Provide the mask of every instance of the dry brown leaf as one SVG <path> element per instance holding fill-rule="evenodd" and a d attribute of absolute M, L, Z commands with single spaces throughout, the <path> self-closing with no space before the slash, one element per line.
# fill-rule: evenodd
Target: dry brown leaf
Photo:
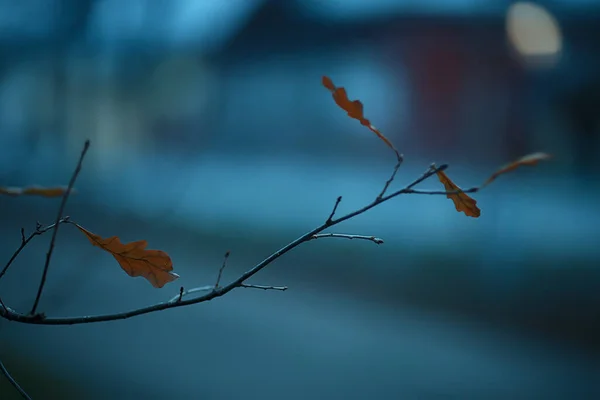
<path fill-rule="evenodd" d="M 79 230 L 84 233 L 92 244 L 112 254 L 122 268 L 129 276 L 134 277 L 141 276 L 147 279 L 154 287 L 159 288 L 163 287 L 167 283 L 173 281 L 180 277 L 176 273 L 172 272 L 173 268 L 172 260 L 166 252 L 159 250 L 146 250 L 147 245 L 147 241 L 143 240 L 123 244 L 117 236 L 113 236 L 105 239 L 100 236 L 93 233 L 78 225 L 76 225 Z"/>
<path fill-rule="evenodd" d="M 331 79 L 326 76 L 322 76 L 322 82 L 323 86 L 332 92 L 333 99 L 339 107 L 346 111 L 348 116 L 359 121 L 363 125 L 365 126 L 378 136 L 385 144 L 397 153 L 397 151 L 391 142 L 364 117 L 363 110 L 363 104 L 358 100 L 351 101 L 348 97 L 345 88 L 341 87 L 336 87 Z"/>
<path fill-rule="evenodd" d="M 60 197 L 64 195 L 67 190 L 67 187 L 50 187 L 30 186 L 25 188 L 13 187 L 0 187 L 0 194 L 11 196 L 29 195 L 33 195 L 45 197 Z M 77 192 L 73 189 L 71 189 L 71 194 Z"/>
<path fill-rule="evenodd" d="M 451 199 L 453 202 L 457 211 L 460 212 L 464 212 L 468 216 L 478 218 L 481 213 L 480 209 L 476 205 L 476 201 L 465 193 L 457 193 L 455 194 L 447 194 L 447 198 Z M 436 173 L 440 181 L 444 186 L 446 192 L 461 191 L 460 187 L 450 180 L 450 179 L 443 171 L 439 171 Z"/>
<path fill-rule="evenodd" d="M 516 169 L 521 166 L 532 166 L 536 165 L 539 161 L 546 160 L 550 159 L 552 156 L 546 153 L 536 152 L 525 156 L 502 167 L 490 176 L 486 182 L 482 186 L 482 187 L 486 186 L 493 181 L 499 176 L 506 173 L 510 172 Z"/>
<path fill-rule="evenodd" d="M 336 88 L 332 81 L 329 77 L 325 76 L 323 76 L 322 79 L 322 83 L 327 89 L 331 91 L 335 91 Z"/>

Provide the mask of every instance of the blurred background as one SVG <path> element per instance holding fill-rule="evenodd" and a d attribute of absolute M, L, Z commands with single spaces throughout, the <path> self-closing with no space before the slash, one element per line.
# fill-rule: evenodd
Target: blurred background
<path fill-rule="evenodd" d="M 532 3 L 497 0 L 163 0 L 1 0 L 0 5 L 0 186 L 66 185 L 86 138 L 92 144 L 66 213 L 75 221 L 103 237 L 119 235 L 123 241 L 142 240 L 169 253 L 181 278 L 160 290 L 125 275 L 111 256 L 93 247 L 70 226 L 62 226 L 40 310 L 51 316 L 111 313 L 165 301 L 185 288 L 214 283 L 224 252 L 233 251 L 223 279 L 228 281 L 327 218 L 337 196 L 344 196 L 338 212 L 346 213 L 370 202 L 379 192 L 394 165 L 394 155 L 374 135 L 338 108 L 320 81 L 324 74 L 365 104 L 365 114 L 407 158 L 393 187 L 400 187 L 418 177 L 432 162 L 451 164 L 448 173 L 462 188 L 478 185 L 498 166 L 535 150 L 554 154 L 552 162 L 502 177 L 475 197 L 483 213 L 477 220 L 456 212 L 451 201 L 441 196 L 402 196 L 335 228 L 331 232 L 379 236 L 386 244 L 329 239 L 307 243 L 269 266 L 249 283 L 290 286 L 287 292 L 239 290 L 211 302 L 109 323 L 63 327 L 38 327 L 0 321 L 0 357 L 33 399 L 600 399 L 600 199 L 599 162 L 600 80 L 600 2 L 596 0 L 549 0 Z M 20 243 L 19 229 L 53 222 L 60 199 L 1 197 L 0 202 L 1 256 L 7 260 Z M 32 307 L 50 235 L 37 238 L 0 283 L 0 292 L 5 303 L 25 313 Z M 1 379 L 0 398 L 17 399 L 17 393 Z M 419 188 L 441 190 L 441 185 L 433 178 Z"/>

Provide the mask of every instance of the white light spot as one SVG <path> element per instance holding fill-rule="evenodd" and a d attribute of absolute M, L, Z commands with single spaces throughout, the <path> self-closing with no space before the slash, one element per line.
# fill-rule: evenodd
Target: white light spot
<path fill-rule="evenodd" d="M 512 46 L 523 60 L 528 63 L 533 62 L 546 64 L 551 63 L 555 63 L 562 48 L 562 37 L 559 25 L 555 18 L 543 7 L 537 4 L 530 2 L 517 2 L 510 6 L 507 12 L 506 19 L 506 27 L 508 38 Z"/>

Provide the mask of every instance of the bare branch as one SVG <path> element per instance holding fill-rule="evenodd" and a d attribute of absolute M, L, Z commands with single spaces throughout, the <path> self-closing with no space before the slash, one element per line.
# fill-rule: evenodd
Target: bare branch
<path fill-rule="evenodd" d="M 396 150 L 394 150 L 397 157 L 397 162 L 390 177 L 386 182 L 382 190 L 378 196 L 377 195 L 377 199 L 381 199 L 384 196 L 392 182 L 393 182 L 398 171 L 403 162 L 404 158 L 402 154 L 401 154 Z"/>
<path fill-rule="evenodd" d="M 224 256 L 224 259 L 222 265 L 219 270 L 217 280 L 215 284 L 214 288 L 218 288 L 222 275 L 223 271 L 227 265 L 227 261 L 230 255 L 230 251 L 227 251 Z"/>
<path fill-rule="evenodd" d="M 30 314 L 35 315 L 44 287 L 51 258 L 54 248 L 59 226 L 59 223 L 62 218 L 67 201 L 82 167 L 83 160 L 89 148 L 90 141 L 86 139 L 75 170 L 73 173 L 67 188 L 62 198 L 57 215 L 48 251 L 46 255 L 46 259 L 42 276 L 38 289 L 38 291 L 32 308 Z"/>
<path fill-rule="evenodd" d="M 49 318 L 43 315 L 28 315 L 19 313 L 9 308 L 0 310 L 1 316 L 9 320 L 23 323 L 43 325 L 70 325 L 112 321 L 126 319 L 141 315 L 173 308 L 183 307 L 208 301 L 222 296 L 235 289 L 244 286 L 244 282 L 259 272 L 274 261 L 300 245 L 311 240 L 315 236 L 331 226 L 335 225 L 364 213 L 380 204 L 405 193 L 410 193 L 413 187 L 437 173 L 446 169 L 448 165 L 442 165 L 433 169 L 429 169 L 420 177 L 412 182 L 404 188 L 374 201 L 366 206 L 333 220 L 328 224 L 324 223 L 294 240 L 275 252 L 231 282 L 223 287 L 208 286 L 186 290 L 181 297 L 193 293 L 203 291 L 208 292 L 203 295 L 190 299 L 178 301 L 179 295 L 167 302 L 155 304 L 150 306 L 119 313 L 90 316 L 66 317 L 53 317 Z"/>
<path fill-rule="evenodd" d="M 186 290 L 185 291 L 183 287 L 180 288 L 180 293 L 175 296 L 170 299 L 169 299 L 167 303 L 171 303 L 176 302 L 178 303 L 182 301 L 182 298 L 191 294 L 199 292 L 204 292 L 214 290 L 218 286 L 207 285 L 190 289 Z"/>
<path fill-rule="evenodd" d="M 30 400 L 31 400 L 31 398 L 23 388 L 16 381 L 11 375 L 0 359 L 0 370 L 4 376 L 15 389 L 16 389 L 23 399 Z"/>
<path fill-rule="evenodd" d="M 265 290 L 285 291 L 289 288 L 286 286 L 269 286 L 261 285 L 245 284 L 241 284 L 240 287 L 245 288 L 249 288 Z"/>
<path fill-rule="evenodd" d="M 450 195 L 464 193 L 473 193 L 478 192 L 480 188 L 476 187 L 471 188 L 463 190 L 447 191 L 438 191 L 416 190 L 408 190 L 403 193 L 405 194 L 413 194 L 436 195 Z"/>
<path fill-rule="evenodd" d="M 180 290 L 179 294 L 169 299 L 167 303 L 176 303 L 181 302 L 181 299 L 185 296 L 187 296 L 195 293 L 211 291 L 217 291 L 218 287 L 208 285 L 185 290 L 183 290 L 183 286 Z M 239 287 L 244 288 L 250 288 L 266 290 L 271 290 L 284 291 L 289 288 L 286 286 L 268 286 L 264 285 L 244 284 L 240 284 Z"/>
<path fill-rule="evenodd" d="M 313 235 L 312 239 L 327 238 L 338 238 L 355 239 L 371 241 L 379 245 L 384 243 L 383 239 L 372 236 L 360 235 L 345 234 L 333 233 L 325 233 L 321 234 Z"/>
<path fill-rule="evenodd" d="M 0 297 L 0 306 L 2 306 L 3 311 L 6 312 L 10 312 L 8 308 L 4 303 L 2 299 Z"/>
<path fill-rule="evenodd" d="M 342 196 L 338 196 L 338 198 L 337 198 L 334 206 L 327 220 L 326 219 L 326 224 L 331 224 L 331 222 L 336 212 L 339 205 L 342 200 Z"/>
<path fill-rule="evenodd" d="M 38 222 L 34 231 L 25 239 L 24 232 L 24 228 L 21 229 L 21 244 L 17 250 L 13 254 L 9 260 L 0 273 L 0 280 L 4 276 L 14 261 L 18 256 L 21 252 L 29 243 L 34 237 L 41 235 L 54 228 L 56 224 L 52 224 L 42 228 Z M 57 223 L 61 224 L 69 222 L 69 217 L 65 217 Z"/>

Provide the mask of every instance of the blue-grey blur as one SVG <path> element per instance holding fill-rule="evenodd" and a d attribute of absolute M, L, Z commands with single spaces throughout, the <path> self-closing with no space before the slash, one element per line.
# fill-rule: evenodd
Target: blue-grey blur
<path fill-rule="evenodd" d="M 259 399 L 263 400 L 308 399 L 600 399 L 600 51 L 600 0 L 550 0 L 534 2 L 437 0 L 1 0 L 0 5 L 0 186 L 67 185 L 86 138 L 92 143 L 65 213 L 92 232 L 129 241 L 144 239 L 170 254 L 180 279 L 157 290 L 142 278 L 129 278 L 111 256 L 94 247 L 71 226 L 62 226 L 39 310 L 49 316 L 89 315 L 123 311 L 167 300 L 184 288 L 214 284 L 225 251 L 232 250 L 222 281 L 227 282 L 327 218 L 337 196 L 343 196 L 338 213 L 347 213 L 375 199 L 392 170 L 395 156 L 381 141 L 338 107 L 320 81 L 324 74 L 363 103 L 366 117 L 395 143 L 406 159 L 393 186 L 398 189 L 423 173 L 432 162 L 451 164 L 448 173 L 463 188 L 479 185 L 500 165 L 536 150 L 551 153 L 554 159 L 501 177 L 475 197 L 482 211 L 478 219 L 459 214 L 446 196 L 403 195 L 330 231 L 383 237 L 385 244 L 331 238 L 307 243 L 272 264 L 248 283 L 289 286 L 287 292 L 240 289 L 208 303 L 103 324 L 41 327 L 0 321 L 0 358 L 34 399 Z M 60 199 L 0 196 L 1 259 L 6 261 L 20 244 L 20 227 L 27 233 L 54 220 Z M 7 305 L 26 313 L 32 308 L 50 236 L 36 238 L 0 283 L 0 294 Z M 0 399 L 19 399 L 17 392 L 2 378 Z M 443 190 L 435 177 L 419 186 L 423 189 Z"/>

